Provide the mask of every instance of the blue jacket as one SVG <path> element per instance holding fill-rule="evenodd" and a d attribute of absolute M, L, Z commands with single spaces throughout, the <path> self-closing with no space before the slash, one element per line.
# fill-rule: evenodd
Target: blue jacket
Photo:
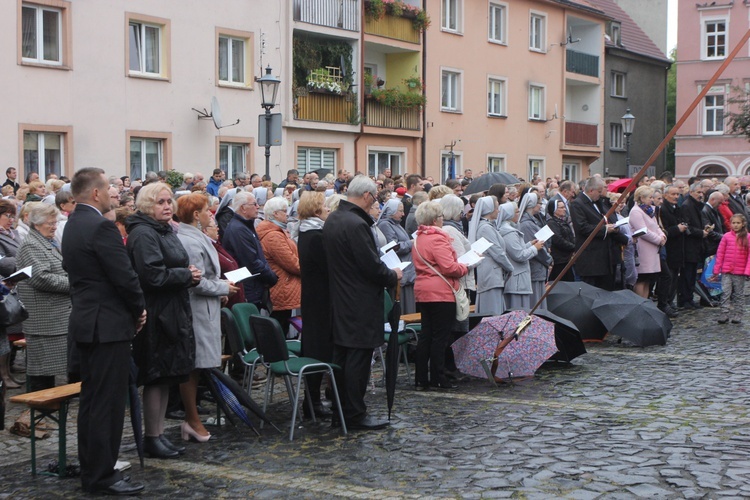
<path fill-rule="evenodd" d="M 255 230 L 255 219 L 246 219 L 235 213 L 233 217 L 226 227 L 221 243 L 225 250 L 235 258 L 239 267 L 246 267 L 253 275 L 260 274 L 242 281 L 246 299 L 248 303 L 260 304 L 264 288 L 274 286 L 278 280 L 277 276 L 271 269 L 265 258 L 260 241 Z"/>
<path fill-rule="evenodd" d="M 211 177 L 207 185 L 206 189 L 207 193 L 213 196 L 218 197 L 218 191 L 223 181 L 220 180 L 218 181 Z"/>

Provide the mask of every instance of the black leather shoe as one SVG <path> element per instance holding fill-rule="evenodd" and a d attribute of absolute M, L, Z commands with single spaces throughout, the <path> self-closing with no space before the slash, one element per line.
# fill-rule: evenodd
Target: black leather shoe
<path fill-rule="evenodd" d="M 313 404 L 313 408 L 314 414 L 316 418 L 325 419 L 331 418 L 333 416 L 333 412 L 323 404 L 319 402 Z M 309 407 L 307 402 L 303 402 L 303 414 L 305 418 L 311 418 Z"/>
<path fill-rule="evenodd" d="M 179 453 L 169 448 L 163 443 L 159 437 L 145 437 L 144 444 L 145 453 L 153 458 L 163 458 L 163 459 L 179 457 Z"/>
<path fill-rule="evenodd" d="M 447 390 L 452 390 L 457 388 L 458 386 L 455 384 L 446 380 L 447 381 L 444 381 L 432 384 L 431 386 L 435 388 Z"/>
<path fill-rule="evenodd" d="M 420 383 L 415 385 L 415 390 L 419 392 L 429 391 L 430 387 L 430 385 L 428 384 L 422 384 Z"/>
<path fill-rule="evenodd" d="M 367 415 L 359 420 L 353 421 L 347 421 L 347 429 L 356 430 L 378 430 L 383 429 L 389 426 L 391 424 L 385 420 L 379 420 L 369 415 Z"/>
<path fill-rule="evenodd" d="M 175 451 L 179 453 L 179 454 L 183 454 L 186 450 L 187 449 L 183 446 L 178 446 L 174 444 L 167 439 L 164 434 L 163 434 L 159 436 L 159 439 L 164 446 L 173 451 Z"/>
<path fill-rule="evenodd" d="M 95 488 L 92 493 L 115 496 L 131 496 L 140 494 L 144 489 L 144 485 L 140 483 L 129 482 L 122 479 L 106 487 Z"/>

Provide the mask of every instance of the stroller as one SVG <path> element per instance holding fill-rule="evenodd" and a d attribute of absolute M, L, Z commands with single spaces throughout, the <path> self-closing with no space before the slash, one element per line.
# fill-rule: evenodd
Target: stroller
<path fill-rule="evenodd" d="M 696 283 L 695 288 L 695 292 L 699 295 L 701 305 L 705 307 L 718 307 L 721 302 L 722 289 L 721 284 L 721 275 L 714 275 L 713 272 L 715 260 L 715 256 L 711 256 L 706 259 L 703 267 L 703 271 Z"/>

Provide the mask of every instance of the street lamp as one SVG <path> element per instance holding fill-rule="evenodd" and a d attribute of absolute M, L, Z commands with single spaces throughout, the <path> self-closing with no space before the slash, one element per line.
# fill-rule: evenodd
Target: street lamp
<path fill-rule="evenodd" d="M 626 175 L 630 176 L 630 138 L 633 132 L 635 123 L 635 116 L 631 114 L 630 108 L 626 108 L 626 114 L 622 116 L 621 121 L 623 132 L 626 138 Z"/>
<path fill-rule="evenodd" d="M 261 88 L 261 105 L 265 110 L 266 135 L 265 148 L 265 172 L 266 176 L 270 181 L 270 161 L 271 133 L 270 129 L 271 119 L 271 109 L 275 107 L 277 94 L 280 83 L 279 79 L 273 76 L 271 67 L 268 64 L 265 74 L 257 80 L 260 84 Z"/>

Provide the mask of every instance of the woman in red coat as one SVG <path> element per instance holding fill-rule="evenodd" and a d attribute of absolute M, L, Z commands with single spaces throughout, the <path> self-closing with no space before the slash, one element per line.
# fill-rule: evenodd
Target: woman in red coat
<path fill-rule="evenodd" d="M 443 218 L 442 205 L 437 201 L 421 203 L 416 213 L 416 219 L 419 226 L 413 248 L 413 263 L 416 273 L 416 278 L 414 290 L 417 307 L 422 313 L 422 330 L 418 340 L 416 355 L 416 390 L 427 390 L 430 386 L 445 389 L 451 389 L 457 387 L 448 381 L 444 372 L 445 351 L 456 316 L 455 297 L 453 291 L 460 287 L 458 279 L 467 274 L 468 269 L 466 265 L 458 263 L 451 236 L 442 230 Z"/>

